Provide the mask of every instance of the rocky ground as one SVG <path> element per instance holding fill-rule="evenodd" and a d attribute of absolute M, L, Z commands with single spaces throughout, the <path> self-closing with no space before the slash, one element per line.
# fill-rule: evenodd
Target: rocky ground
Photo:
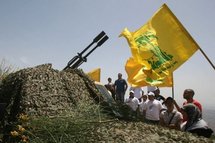
<path fill-rule="evenodd" d="M 104 142 L 125 143 L 150 143 L 148 142 L 157 143 L 207 143 L 213 143 L 213 141 L 203 137 L 197 137 L 192 135 L 192 134 L 174 130 L 170 130 L 162 127 L 151 125 L 146 124 L 142 122 L 134 122 L 116 121 L 112 121 L 114 122 L 109 122 L 97 124 L 96 126 L 91 133 L 91 137 L 86 140 L 89 142 Z"/>

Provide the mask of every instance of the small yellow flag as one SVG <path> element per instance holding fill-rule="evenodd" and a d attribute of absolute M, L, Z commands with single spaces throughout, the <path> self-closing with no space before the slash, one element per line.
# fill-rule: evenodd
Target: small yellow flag
<path fill-rule="evenodd" d="M 193 55 L 197 51 L 199 47 L 197 43 L 193 39 L 176 17 L 167 6 L 165 3 L 154 15 L 147 23 L 135 32 L 130 32 L 126 27 L 123 31 L 120 36 L 124 36 L 126 38 L 131 49 L 132 57 L 127 62 L 125 66 L 126 71 L 128 75 L 128 82 L 133 85 L 134 84 L 138 86 L 144 86 L 148 85 L 155 86 L 170 86 L 170 83 L 164 83 L 168 81 L 173 77 L 168 76 L 179 67 Z"/>
<path fill-rule="evenodd" d="M 102 69 L 98 68 L 93 70 L 92 71 L 87 73 L 87 74 L 91 79 L 95 81 L 100 82 L 100 76 L 101 70 Z"/>

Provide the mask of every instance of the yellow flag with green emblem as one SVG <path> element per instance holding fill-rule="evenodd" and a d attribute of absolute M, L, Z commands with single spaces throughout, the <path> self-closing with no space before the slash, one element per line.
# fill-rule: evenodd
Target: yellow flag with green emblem
<path fill-rule="evenodd" d="M 148 85 L 155 86 L 171 86 L 172 82 L 168 82 L 171 78 L 171 73 L 179 67 L 193 55 L 199 48 L 198 44 L 194 40 L 180 22 L 167 6 L 165 3 L 152 17 L 147 23 L 135 32 L 130 32 L 126 27 L 120 35 L 126 38 L 131 49 L 132 58 L 128 59 L 125 68 L 128 75 L 128 83 L 139 86 L 144 86 Z"/>
<path fill-rule="evenodd" d="M 148 85 L 154 86 L 165 87 L 171 87 L 173 84 L 173 78 L 172 73 L 169 73 L 169 75 L 163 77 L 156 73 L 155 71 L 151 70 L 144 70 L 142 69 L 142 65 L 134 60 L 132 57 L 128 59 L 126 64 L 125 69 L 128 75 L 128 81 L 132 86 L 133 87 L 140 87 Z"/>
<path fill-rule="evenodd" d="M 95 81 L 100 82 L 100 76 L 101 70 L 102 69 L 99 68 L 95 69 L 87 73 L 87 74 L 91 79 Z"/>

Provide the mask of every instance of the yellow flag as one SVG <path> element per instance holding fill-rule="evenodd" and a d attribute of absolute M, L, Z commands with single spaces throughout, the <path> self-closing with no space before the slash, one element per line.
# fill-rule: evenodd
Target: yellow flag
<path fill-rule="evenodd" d="M 193 39 L 180 22 L 167 6 L 165 3 L 153 16 L 147 23 L 135 32 L 130 32 L 126 27 L 123 31 L 120 36 L 124 36 L 126 38 L 131 49 L 132 59 L 128 59 L 125 68 L 127 72 L 128 76 L 128 81 L 131 85 L 136 82 L 140 86 L 150 85 L 154 86 L 156 85 L 169 86 L 168 82 L 164 85 L 168 78 L 167 77 L 175 70 L 186 61 L 197 51 L 199 47 L 197 43 Z M 137 69 L 130 69 L 138 65 L 139 70 L 137 73 Z"/>
<path fill-rule="evenodd" d="M 173 84 L 173 80 L 172 73 L 169 74 L 169 75 L 162 77 L 158 74 L 152 70 L 142 70 L 142 65 L 135 61 L 132 57 L 128 59 L 126 64 L 125 69 L 128 75 L 128 81 L 132 86 L 133 87 L 140 87 L 149 85 L 153 86 L 166 87 L 171 87 Z"/>
<path fill-rule="evenodd" d="M 101 70 L 102 69 L 98 68 L 93 70 L 92 71 L 87 73 L 87 74 L 91 79 L 95 81 L 100 82 L 100 74 Z"/>

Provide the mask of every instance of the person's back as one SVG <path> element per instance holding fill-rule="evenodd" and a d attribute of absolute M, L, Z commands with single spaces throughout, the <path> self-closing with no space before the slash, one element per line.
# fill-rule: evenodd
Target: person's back
<path fill-rule="evenodd" d="M 191 128 L 186 131 L 189 131 L 190 133 L 197 134 L 199 136 L 203 136 L 209 138 L 210 138 L 213 132 L 213 131 L 210 127 L 209 129 L 207 122 L 202 119 L 199 120 L 193 124 Z"/>

